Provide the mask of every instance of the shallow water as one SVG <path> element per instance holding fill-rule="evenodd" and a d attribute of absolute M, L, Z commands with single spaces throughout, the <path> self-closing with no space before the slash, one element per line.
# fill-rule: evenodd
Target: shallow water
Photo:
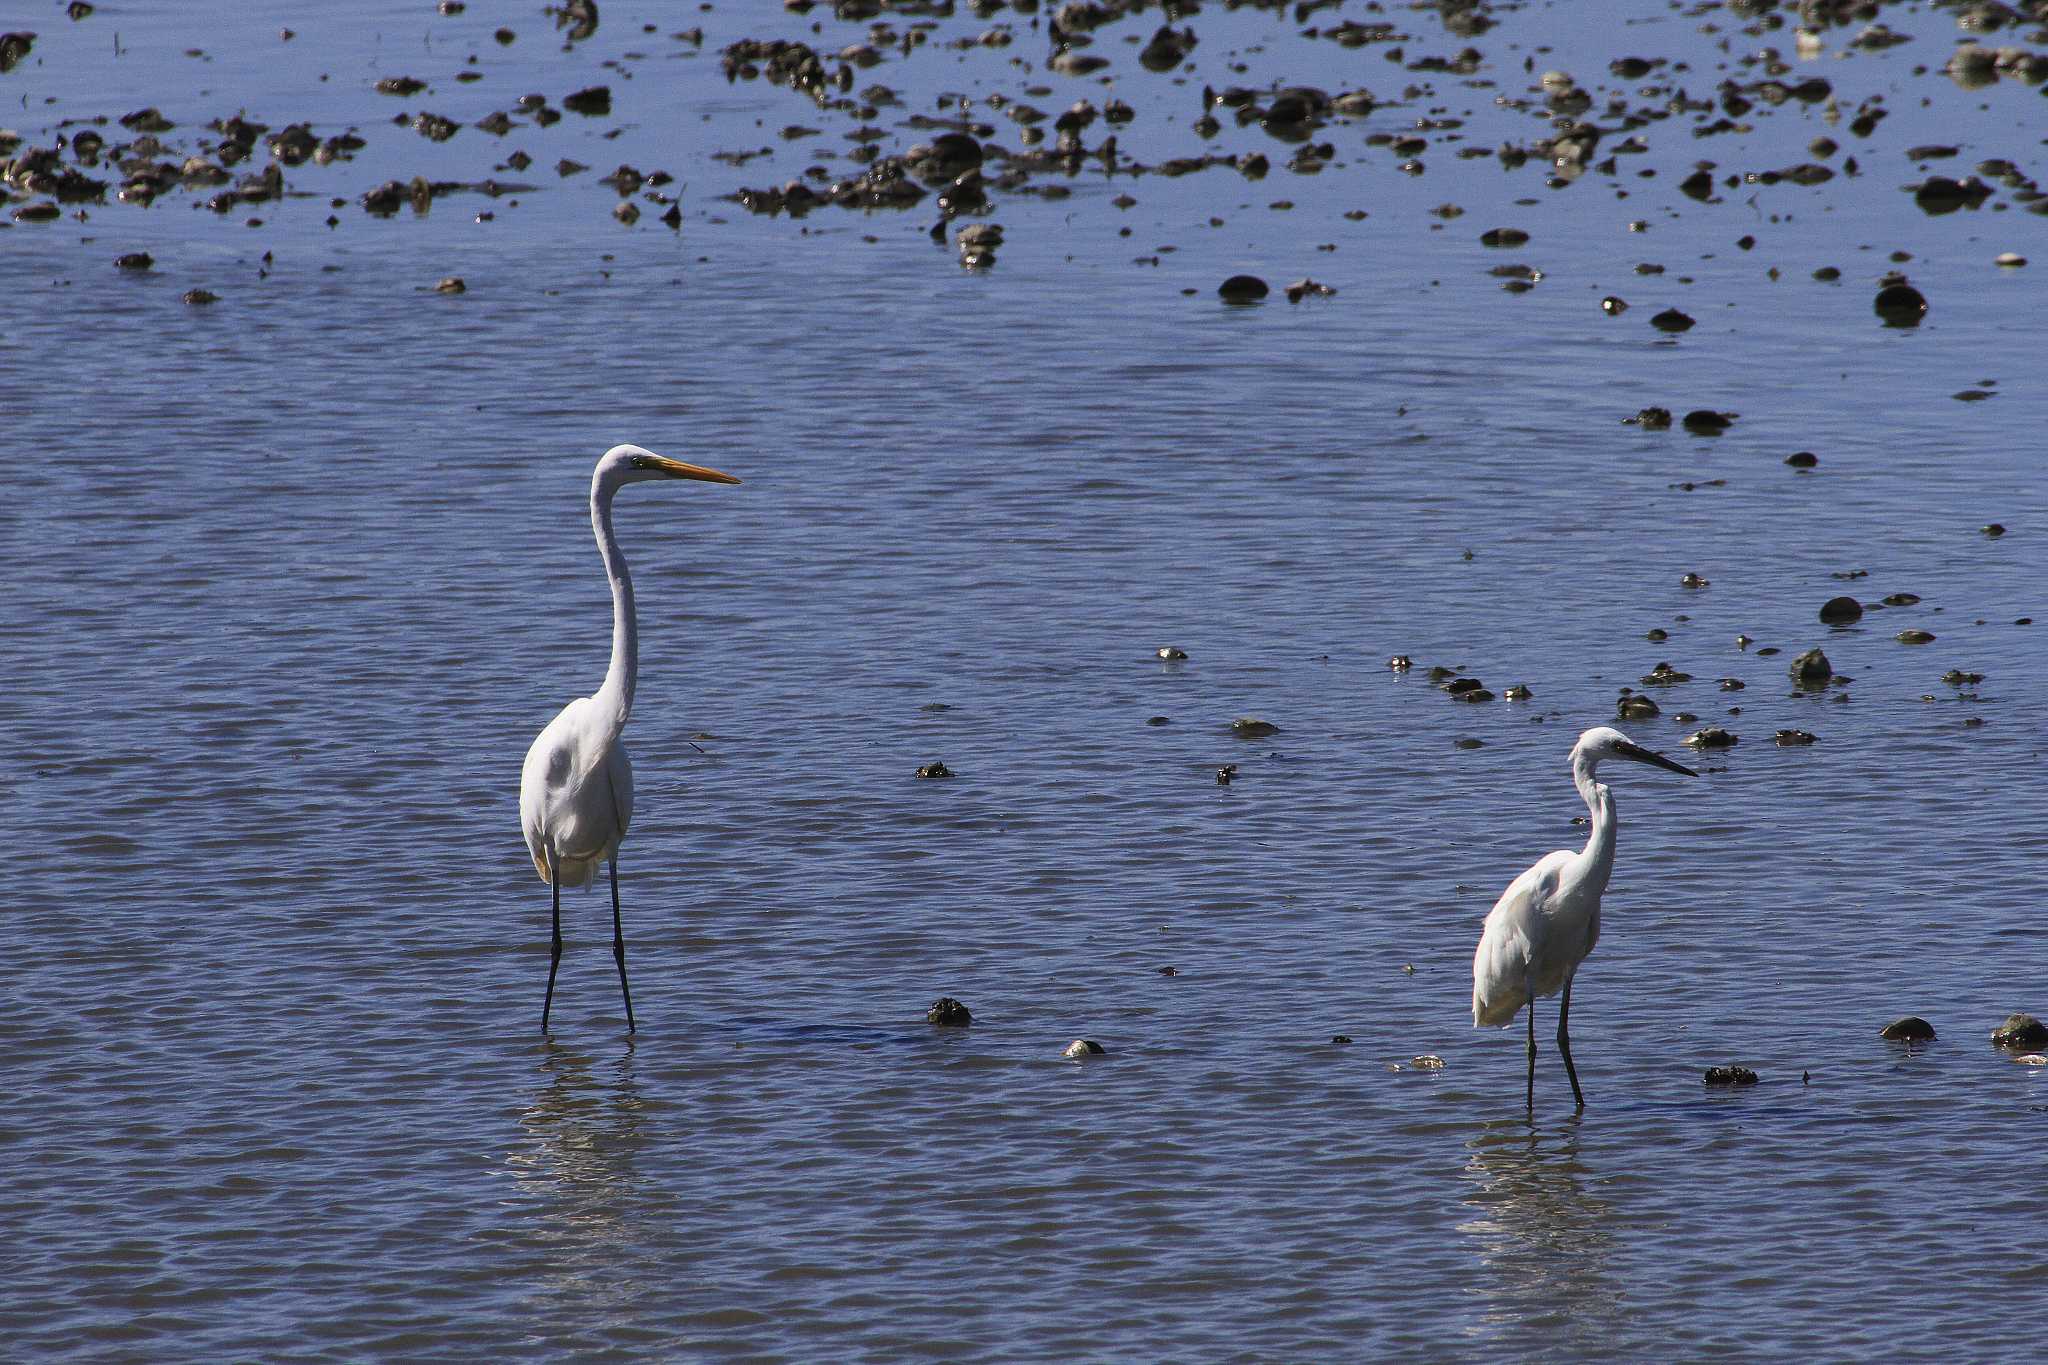
<path fill-rule="evenodd" d="M 1679 54 L 1697 96 L 1758 45 L 1737 15 L 1575 5 L 1497 11 L 1482 88 L 1429 77 L 1299 31 L 1378 13 L 1352 3 L 1299 20 L 1209 5 L 1184 85 L 1129 63 L 1156 12 L 1101 30 L 1140 159 L 1190 154 L 1202 83 L 1370 85 L 1387 99 L 1318 176 L 1285 171 L 1286 144 L 1227 124 L 1218 146 L 1272 155 L 1270 176 L 1076 176 L 1071 198 L 999 197 L 1000 263 L 972 274 L 926 237 L 936 212 L 761 219 L 718 196 L 797 175 L 824 136 L 738 168 L 711 158 L 829 118 L 788 90 L 718 76 L 717 50 L 743 34 L 853 42 L 864 25 L 739 8 L 702 11 L 703 47 L 668 40 L 672 12 L 617 3 L 567 52 L 542 17 L 403 4 L 320 26 L 285 6 L 43 19 L 32 59 L 0 79 L 24 145 L 153 103 L 190 135 L 220 113 L 364 132 L 356 159 L 287 174 L 307 196 L 217 216 L 183 194 L 0 231 L 7 468 L 1 786 L 20 863 L 4 1046 L 21 1097 L 0 1123 L 8 1333 L 35 1357 L 715 1355 L 1086 1359 L 1725 1355 L 2020 1354 L 2045 1198 L 2012 1157 L 2039 1131 L 2048 1080 L 1983 1044 L 2040 980 L 2040 638 L 2043 378 L 2028 349 L 2045 221 L 2012 199 L 1937 219 L 1914 208 L 1906 146 L 1943 140 L 2038 171 L 2038 90 L 1947 82 L 1950 14 L 1888 6 L 1910 45 L 1815 58 L 1847 109 L 1880 92 L 1894 114 L 1867 140 L 1792 105 L 1713 140 L 1653 128 L 1650 178 L 1592 173 L 1565 189 L 1436 144 L 1414 178 L 1363 138 L 1454 108 L 1476 146 L 1536 136 L 1542 121 L 1491 103 L 1559 67 L 1590 83 L 1616 54 Z M 539 726 L 602 675 L 610 616 L 583 502 L 594 457 L 620 439 L 733 470 L 744 486 L 629 489 L 618 513 L 641 605 L 637 821 L 620 861 L 641 1031 L 623 1035 L 598 894 L 572 896 L 553 1038 L 536 1031 L 548 919 L 516 829 L 518 761 Z M 1579 1117 L 1545 1032 L 1534 1117 L 1523 1112 L 1521 1034 L 1469 1028 L 1470 952 L 1492 898 L 1540 852 L 1583 839 L 1564 753 L 1661 659 L 1693 675 L 1629 732 L 1666 753 L 1707 722 L 1742 736 L 1693 782 L 1647 770 L 1613 776 L 1624 826 L 1603 941 L 1575 990 Z M 955 54 L 942 40 L 984 27 L 962 11 L 913 58 L 872 68 L 916 109 L 1034 81 L 1045 38 Z M 462 118 L 611 79 L 616 117 L 433 144 L 387 121 L 399 106 Z M 384 178 L 482 179 L 515 142 L 531 152 L 535 192 L 371 219 L 352 200 Z M 1799 161 L 1825 131 L 1866 167 L 1821 187 L 1751 186 L 1700 206 L 1674 190 L 1697 156 L 1739 172 Z M 619 225 L 593 176 L 624 160 L 686 182 L 683 228 Z M 1227 309 L 1214 285 L 1240 269 L 1336 285 L 1334 298 Z M 1917 330 L 1881 327 L 1869 302 L 1894 250 L 1933 306 Z M 1647 404 L 1740 412 L 1717 439 L 1621 424 Z M 1423 676 L 1439 663 L 1535 698 L 1460 706 Z M 1852 683 L 1795 696 L 1786 664 L 1817 643 Z M 1814 613 L 1840 592 L 1921 597 L 1830 629 Z M 1910 1051 L 1875 1034 L 1910 1011 L 1942 1033 Z M 1733 1061 L 1762 1073 L 1754 1090 L 1707 1091 L 1700 1072 Z M 1407 56 L 1464 46 L 1418 11 Z M 968 1032 L 921 1022 L 940 993 L 975 1010 Z M 396 102 L 369 85 L 400 72 L 447 84 Z M 1546 272 L 1520 297 L 1486 271 L 1514 260 Z M 1676 303 L 1700 324 L 1672 339 L 1646 318 Z M 1051 110 L 1104 86 L 1052 77 Z M 1501 223 L 1533 233 L 1509 252 L 1476 241 Z"/>

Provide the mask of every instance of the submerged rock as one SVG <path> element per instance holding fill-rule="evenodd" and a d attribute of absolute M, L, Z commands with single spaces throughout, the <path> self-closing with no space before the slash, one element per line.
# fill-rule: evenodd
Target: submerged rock
<path fill-rule="evenodd" d="M 1105 1050 L 1098 1042 L 1086 1039 L 1076 1039 L 1063 1051 L 1062 1056 L 1069 1059 L 1080 1059 L 1106 1055 Z"/>
<path fill-rule="evenodd" d="M 1270 292 L 1270 288 L 1265 281 L 1256 276 L 1241 274 L 1227 278 L 1218 288 L 1218 294 L 1227 303 L 1251 303 L 1264 299 Z"/>
<path fill-rule="evenodd" d="M 954 998 L 941 996 L 931 1005 L 926 1015 L 927 1023 L 945 1027 L 966 1027 L 972 1024 L 971 1012 L 963 1003 Z"/>
<path fill-rule="evenodd" d="M 1811 732 L 1795 729 L 1784 729 L 1776 732 L 1774 743 L 1780 747 L 1794 747 L 1810 745 L 1816 742 L 1817 736 Z"/>
<path fill-rule="evenodd" d="M 1712 1086 L 1744 1086 L 1757 1084 L 1759 1080 L 1758 1074 L 1751 1069 L 1737 1065 L 1710 1067 L 1704 1074 L 1705 1084 Z"/>
<path fill-rule="evenodd" d="M 2034 1016 L 2024 1013 L 2013 1013 L 1991 1035 L 1991 1042 L 1998 1047 L 2020 1048 L 2032 1051 L 2048 1046 L 2048 1027 Z"/>
<path fill-rule="evenodd" d="M 1824 685 L 1835 673 L 1826 655 L 1817 647 L 1803 652 L 1792 661 L 1789 671 L 1795 685 L 1808 688 Z"/>
<path fill-rule="evenodd" d="M 1929 1041 L 1936 1037 L 1934 1028 L 1928 1021 L 1918 1016 L 1905 1016 L 1885 1026 L 1880 1032 L 1880 1038 L 1897 1041 Z"/>
<path fill-rule="evenodd" d="M 1733 747 L 1738 743 L 1738 736 L 1718 725 L 1710 725 L 1685 738 L 1682 742 L 1686 746 L 1701 749 L 1723 749 Z"/>
<path fill-rule="evenodd" d="M 1855 598 L 1844 595 L 1832 598 L 1823 604 L 1819 611 L 1819 619 L 1823 624 L 1842 625 L 1853 623 L 1861 618 L 1864 613 L 1863 607 Z"/>
<path fill-rule="evenodd" d="M 1249 717 L 1239 717 L 1231 723 L 1231 731 L 1240 738 L 1260 738 L 1279 733 L 1280 729 L 1277 725 L 1261 719 Z"/>
<path fill-rule="evenodd" d="M 920 779 L 937 779 L 950 778 L 956 775 L 941 761 L 935 761 L 917 768 L 915 776 Z"/>

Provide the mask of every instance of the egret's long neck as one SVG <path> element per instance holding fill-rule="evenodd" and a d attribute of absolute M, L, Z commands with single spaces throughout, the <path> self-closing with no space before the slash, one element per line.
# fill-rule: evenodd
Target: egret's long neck
<path fill-rule="evenodd" d="M 1573 766 L 1574 783 L 1588 807 L 1590 828 L 1589 838 L 1580 856 L 1596 891 L 1603 890 L 1611 874 L 1615 855 L 1617 822 L 1615 807 L 1609 787 L 1594 780 L 1594 762 L 1575 758 Z"/>
<path fill-rule="evenodd" d="M 612 489 L 593 489 L 591 504 L 593 528 L 612 589 L 614 622 L 612 652 L 604 682 L 594 698 L 615 738 L 631 712 L 637 676 L 637 625 L 633 590 L 626 562 L 615 538 L 612 522 Z"/>

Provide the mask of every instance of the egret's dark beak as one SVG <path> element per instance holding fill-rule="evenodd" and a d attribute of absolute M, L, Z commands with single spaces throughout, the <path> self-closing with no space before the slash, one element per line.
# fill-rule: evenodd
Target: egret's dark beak
<path fill-rule="evenodd" d="M 741 479 L 718 470 L 650 454 L 633 457 L 632 463 L 636 468 L 665 474 L 674 477 L 727 484 L 740 484 Z"/>
<path fill-rule="evenodd" d="M 1654 752 L 1631 743 L 1624 743 L 1613 749 L 1616 756 L 1625 757 L 1681 774 L 1695 777 L 1699 775 L 1696 771 Z"/>

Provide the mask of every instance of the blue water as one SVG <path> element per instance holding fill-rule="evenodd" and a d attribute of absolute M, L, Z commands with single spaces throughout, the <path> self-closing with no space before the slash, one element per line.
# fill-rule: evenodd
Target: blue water
<path fill-rule="evenodd" d="M 19 1094 L 0 1126 L 7 1332 L 35 1358 L 710 1356 L 1001 1359 L 2021 1355 L 2044 1199 L 2013 1158 L 2039 1130 L 2045 1078 L 1984 1041 L 2039 981 L 2041 670 L 2044 385 L 2026 347 L 2045 221 L 2003 188 L 1983 209 L 1930 218 L 1899 187 L 1926 174 L 1902 149 L 1941 140 L 2039 172 L 2031 87 L 1963 91 L 1937 72 L 1955 34 L 1943 11 L 1887 6 L 1907 46 L 1817 57 L 1844 110 L 1760 109 L 1750 130 L 1695 140 L 1690 115 L 1638 130 L 1652 150 L 1559 190 L 1436 138 L 1417 178 L 1366 136 L 1455 115 L 1473 146 L 1542 136 L 1523 56 L 1609 94 L 1613 55 L 1678 55 L 1693 98 L 1791 28 L 1742 35 L 1737 14 L 1533 5 L 1468 41 L 1421 12 L 1201 10 L 1192 67 L 1155 77 L 1132 62 L 1156 9 L 1095 31 L 1117 85 L 1039 75 L 1045 14 L 940 17 L 923 46 L 859 74 L 905 94 L 875 120 L 900 152 L 939 93 L 1129 100 L 1128 157 L 1267 150 L 1269 177 L 1078 175 L 1066 200 L 996 193 L 999 264 L 971 274 L 926 236 L 937 213 L 756 218 L 719 195 L 796 176 L 851 120 L 716 64 L 734 37 L 792 36 L 836 52 L 868 27 L 769 7 L 676 12 L 613 0 L 596 34 L 566 50 L 543 16 L 385 4 L 342 22 L 270 7 L 40 17 L 32 57 L 0 80 L 25 148 L 154 103 L 182 152 L 222 113 L 364 135 L 355 160 L 288 170 L 293 197 L 216 216 L 193 191 L 0 230 L 7 471 L 0 629 L 15 949 L 0 1036 Z M 583 501 L 595 457 L 621 440 L 732 470 L 744 485 L 630 488 L 617 513 L 639 594 L 638 812 L 619 862 L 640 1031 L 623 1033 L 600 893 L 570 896 L 552 1035 L 538 1032 L 548 909 L 517 834 L 516 774 L 532 734 L 602 676 L 610 608 Z M 1573 994 L 1580 1116 L 1545 1035 L 1533 1115 L 1522 1108 L 1522 1036 L 1469 1027 L 1470 957 L 1485 910 L 1520 867 L 1584 837 L 1564 755 L 1625 686 L 1653 692 L 1665 714 L 1625 728 L 1705 774 L 1613 773 L 1623 829 L 1602 941 Z M 1343 151 L 1312 177 L 1255 127 L 1194 136 L 1201 85 L 1369 85 L 1391 104 L 1315 134 Z M 388 122 L 399 107 L 465 119 L 609 79 L 615 115 L 435 144 Z M 354 198 L 386 178 L 484 179 L 518 145 L 535 191 L 371 219 Z M 1698 206 L 1674 188 L 1700 156 L 1734 172 L 1792 165 L 1825 132 L 1864 166 L 1821 187 L 1751 186 Z M 682 229 L 616 223 L 598 173 L 663 165 L 686 185 Z M 1406 58 L 1480 48 L 1479 86 L 1300 32 L 1384 16 L 1406 27 Z M 1214 286 L 1236 270 L 1333 284 L 1334 298 L 1226 308 Z M 1896 265 L 1931 299 L 1920 328 L 1880 326 L 1870 296 Z M 1740 413 L 1720 438 L 1622 424 L 1649 404 Z M 1534 698 L 1461 706 L 1424 676 L 1440 663 Z M 1852 682 L 1795 695 L 1786 665 L 1817 644 Z M 1702 1070 L 1736 1061 L 1762 1074 L 1754 1090 L 1709 1091 Z M 1690 757 L 1680 741 L 1709 722 L 1741 735 L 1735 749 Z M 1876 1031 L 1910 1012 L 1941 1033 L 1909 1051 Z M 974 1009 L 964 1033 L 922 1022 L 941 993 Z M 1868 139 L 1842 126 L 1872 93 L 1894 112 Z M 1815 619 L 1842 592 L 1872 607 L 1847 629 Z M 1487 270 L 1514 261 L 1545 273 L 1518 297 Z M 396 73 L 434 82 L 405 101 L 370 91 Z M 1673 339 L 1646 318 L 1676 304 L 1699 324 Z M 1526 227 L 1526 247 L 1480 247 L 1494 225 Z M 947 47 L 1002 22 L 1011 47 Z M 1663 659 L 1695 680 L 1642 689 Z"/>

